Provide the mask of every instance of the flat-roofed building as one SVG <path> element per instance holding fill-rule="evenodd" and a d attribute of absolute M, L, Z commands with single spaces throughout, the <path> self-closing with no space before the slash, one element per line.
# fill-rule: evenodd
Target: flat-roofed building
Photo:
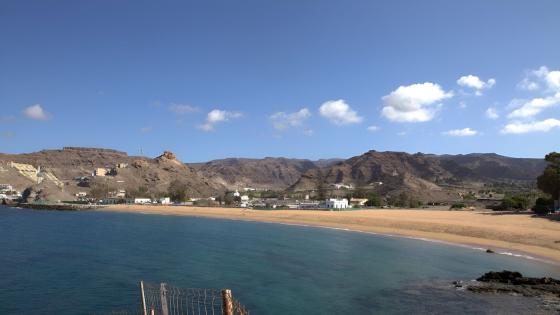
<path fill-rule="evenodd" d="M 325 202 L 325 207 L 331 209 L 344 209 L 349 207 L 348 201 L 346 198 L 340 199 L 330 198 L 332 199 L 327 199 Z"/>

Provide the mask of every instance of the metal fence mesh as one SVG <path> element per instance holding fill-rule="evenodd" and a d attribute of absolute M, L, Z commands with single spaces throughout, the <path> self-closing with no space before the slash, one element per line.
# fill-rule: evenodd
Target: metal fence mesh
<path fill-rule="evenodd" d="M 228 315 L 250 315 L 246 308 L 233 298 L 230 290 L 203 289 L 191 288 L 180 288 L 168 286 L 166 283 L 152 284 L 141 282 L 140 289 L 140 307 L 129 310 L 114 311 L 102 313 L 92 313 L 99 315 L 135 315 L 139 314 L 144 315 Z M 226 303 L 223 302 L 225 297 Z"/>
<path fill-rule="evenodd" d="M 163 283 L 159 285 L 144 284 L 144 289 L 146 301 L 146 307 L 149 311 L 153 308 L 155 315 L 159 314 L 166 315 L 163 310 L 167 308 L 168 311 L 167 315 L 221 315 L 223 312 L 223 304 L 221 291 L 213 289 L 202 289 L 190 288 L 186 289 L 171 287 Z"/>

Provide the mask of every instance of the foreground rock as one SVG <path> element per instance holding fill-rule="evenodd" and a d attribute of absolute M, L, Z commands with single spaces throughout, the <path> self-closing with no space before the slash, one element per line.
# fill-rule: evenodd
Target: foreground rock
<path fill-rule="evenodd" d="M 479 293 L 502 294 L 520 295 L 520 296 L 537 298 L 541 300 L 546 309 L 556 312 L 560 312 L 560 280 L 547 277 L 541 278 L 524 277 L 521 273 L 513 271 L 504 270 L 500 272 L 490 272 L 486 273 L 474 281 L 467 284 L 457 281 L 453 283 L 457 288 L 466 288 L 469 292 Z"/>
<path fill-rule="evenodd" d="M 486 273 L 477 279 L 477 282 L 466 286 L 469 291 L 482 293 L 486 292 L 495 293 L 507 293 L 520 294 L 526 296 L 554 295 L 560 298 L 560 281 L 549 277 L 539 278 L 524 277 L 521 273 L 505 270 L 501 272 L 490 272 Z"/>

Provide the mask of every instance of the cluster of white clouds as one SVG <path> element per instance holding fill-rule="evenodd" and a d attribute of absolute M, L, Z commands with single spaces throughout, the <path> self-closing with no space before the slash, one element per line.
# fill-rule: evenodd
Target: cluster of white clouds
<path fill-rule="evenodd" d="M 474 136 L 478 134 L 479 134 L 479 132 L 468 127 L 467 128 L 450 130 L 442 133 L 445 135 L 463 137 L 470 136 Z"/>
<path fill-rule="evenodd" d="M 517 86 L 521 89 L 531 91 L 535 91 L 541 89 L 541 87 L 546 86 L 549 90 L 556 91 L 560 90 L 560 70 L 550 71 L 546 66 L 542 66 L 538 69 L 534 70 L 528 72 L 526 76 Z"/>
<path fill-rule="evenodd" d="M 518 122 L 512 122 L 505 125 L 501 132 L 505 134 L 520 134 L 532 132 L 547 132 L 555 128 L 560 128 L 560 120 L 551 118 L 540 121 L 522 122 L 516 121 Z"/>
<path fill-rule="evenodd" d="M 468 75 L 460 77 L 457 81 L 457 84 L 462 87 L 469 88 L 473 90 L 477 96 L 482 96 L 482 90 L 491 88 L 496 84 L 496 80 L 492 78 L 487 80 L 486 82 L 482 80 L 477 76 L 473 75 Z"/>
<path fill-rule="evenodd" d="M 414 84 L 406 86 L 401 86 L 382 98 L 383 104 L 382 115 L 391 121 L 398 122 L 424 122 L 432 120 L 438 110 L 441 106 L 441 101 L 453 97 L 453 91 L 444 91 L 440 85 L 429 82 Z"/>
<path fill-rule="evenodd" d="M 530 99 L 521 100 L 517 99 L 512 100 L 508 107 L 513 110 L 506 116 L 510 120 L 501 130 L 501 134 L 520 134 L 536 132 L 548 132 L 556 128 L 560 128 L 560 120 L 553 118 L 547 118 L 539 120 L 536 117 L 549 109 L 560 105 L 560 71 L 556 70 L 552 71 L 545 66 L 542 66 L 535 70 L 528 71 L 523 79 L 517 84 L 518 88 L 535 93 L 540 94 Z"/>
<path fill-rule="evenodd" d="M 343 100 L 339 99 L 340 100 L 334 100 L 328 101 L 324 103 L 320 106 L 319 111 L 320 115 L 324 117 L 336 125 L 340 125 L 357 124 L 363 122 L 363 117 L 359 116 L 357 112 L 351 109 L 349 105 Z"/>
<path fill-rule="evenodd" d="M 215 125 L 219 123 L 228 121 L 232 119 L 236 119 L 242 117 L 242 114 L 238 112 L 232 112 L 224 110 L 215 109 L 207 113 L 206 119 L 204 123 L 198 126 L 202 130 L 206 131 L 210 131 L 214 130 Z"/>
<path fill-rule="evenodd" d="M 274 128 L 280 131 L 286 130 L 287 128 L 294 127 L 302 126 L 305 120 L 311 117 L 311 113 L 309 109 L 303 108 L 298 111 L 293 113 L 277 112 L 271 115 L 270 118 Z"/>
<path fill-rule="evenodd" d="M 548 109 L 560 106 L 560 70 L 550 70 L 545 65 L 537 69 L 526 72 L 525 77 L 518 83 L 517 88 L 530 92 L 535 97 L 527 99 L 513 99 L 506 108 L 487 107 L 483 115 L 489 119 L 496 120 L 503 116 L 506 121 L 500 131 L 503 134 L 521 134 L 535 132 L 547 132 L 556 128 L 560 128 L 560 120 L 552 117 L 537 119 L 539 115 L 545 113 Z M 391 122 L 398 123 L 419 123 L 431 121 L 436 117 L 446 101 L 455 97 L 456 93 L 452 90 L 445 89 L 433 81 L 400 86 L 381 98 L 381 116 Z M 364 118 L 343 99 L 334 99 L 322 103 L 317 110 L 318 115 L 336 126 L 355 125 L 363 122 Z M 310 108 L 304 107 L 294 112 L 279 111 L 268 117 L 274 129 L 280 132 L 296 128 L 308 135 L 313 134 L 313 130 L 307 126 L 307 121 L 313 116 Z M 478 76 L 470 74 L 459 77 L 456 81 L 460 91 L 459 96 L 469 95 L 461 89 L 465 88 L 478 96 L 482 95 L 482 91 L 492 89 L 496 84 L 496 80 L 491 78 L 484 81 Z M 207 113 L 204 122 L 196 126 L 203 131 L 213 131 L 218 124 L 240 118 L 244 115 L 239 112 L 220 109 L 213 109 Z M 51 119 L 52 115 L 45 110 L 41 104 L 34 104 L 25 108 L 22 113 L 26 117 L 33 120 L 45 121 Z M 172 103 L 166 108 L 171 112 L 177 115 L 185 115 L 201 111 L 198 107 L 187 104 Z M 461 128 L 442 132 L 443 135 L 461 137 L 481 135 L 482 133 L 470 127 Z M 366 127 L 367 131 L 374 132 L 380 130 L 380 126 L 374 125 Z M 15 115 L 0 117 L 0 121 L 5 122 L 15 119 Z M 142 133 L 150 132 L 153 128 L 148 126 L 140 129 Z M 465 102 L 461 99 L 459 108 L 466 108 Z"/>
<path fill-rule="evenodd" d="M 23 113 L 27 118 L 35 120 L 41 120 L 43 121 L 48 120 L 52 117 L 49 113 L 44 110 L 40 104 L 35 104 L 24 109 Z"/>
<path fill-rule="evenodd" d="M 389 94 L 382 97 L 382 106 L 381 115 L 390 121 L 394 122 L 415 123 L 431 121 L 443 106 L 443 102 L 454 97 L 455 93 L 451 90 L 447 91 L 438 84 L 431 82 L 423 82 L 404 86 L 400 86 Z M 475 75 L 470 74 L 462 76 L 456 81 L 459 86 L 474 91 L 475 95 L 482 96 L 482 91 L 490 89 L 496 84 L 496 80 L 492 78 L 484 81 Z M 453 136 L 474 136 L 481 133 L 468 127 L 443 132 L 444 135 Z M 498 111 L 494 108 L 488 108 L 486 112 L 487 117 L 493 119 L 499 118 Z M 466 103 L 463 101 L 459 101 L 459 108 L 466 108 Z"/>
<path fill-rule="evenodd" d="M 544 110 L 548 108 L 556 106 L 560 104 L 560 92 L 558 92 L 553 95 L 545 97 L 537 97 L 522 103 L 522 105 L 514 110 L 508 114 L 508 118 L 529 118 L 535 116 L 540 113 Z"/>

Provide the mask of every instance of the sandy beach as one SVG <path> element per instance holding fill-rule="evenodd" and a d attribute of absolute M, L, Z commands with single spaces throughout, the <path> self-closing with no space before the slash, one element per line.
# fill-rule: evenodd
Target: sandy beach
<path fill-rule="evenodd" d="M 347 229 L 349 230 L 419 238 L 491 249 L 497 252 L 509 251 L 534 257 L 560 264 L 560 223 L 541 218 L 535 218 L 525 214 L 515 214 L 497 215 L 489 212 L 467 211 L 411 210 L 404 209 L 341 211 L 279 210 L 266 211 L 235 208 L 219 208 L 139 205 L 116 205 L 99 211 L 112 211 L 169 215 L 195 216 L 215 218 L 304 225 Z"/>

